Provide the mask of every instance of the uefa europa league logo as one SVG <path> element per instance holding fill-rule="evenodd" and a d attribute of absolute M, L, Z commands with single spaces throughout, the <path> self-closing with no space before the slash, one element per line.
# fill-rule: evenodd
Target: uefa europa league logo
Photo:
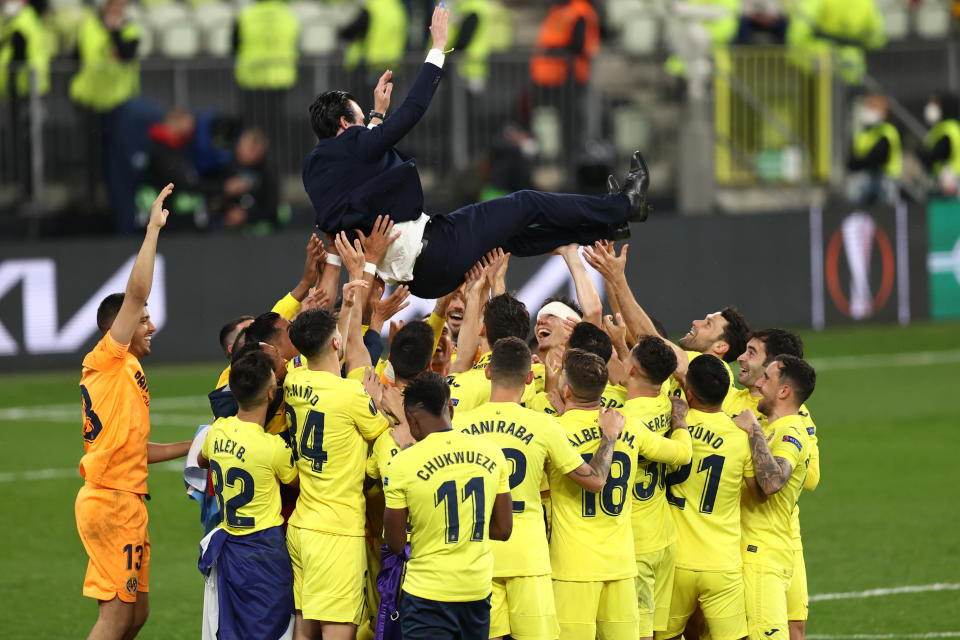
<path fill-rule="evenodd" d="M 866 319 L 885 306 L 891 294 L 895 277 L 895 259 L 889 237 L 883 228 L 879 227 L 873 217 L 863 212 L 854 212 L 846 217 L 830 239 L 825 259 L 825 273 L 830 297 L 841 312 L 856 320 Z M 882 274 L 879 289 L 875 294 L 871 282 L 871 261 L 875 244 L 878 248 L 882 263 Z M 840 284 L 839 268 L 841 249 L 845 255 L 849 274 L 849 298 Z"/>

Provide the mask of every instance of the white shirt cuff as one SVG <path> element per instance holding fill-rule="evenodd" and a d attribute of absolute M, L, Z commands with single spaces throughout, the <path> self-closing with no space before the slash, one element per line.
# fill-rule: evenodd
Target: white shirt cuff
<path fill-rule="evenodd" d="M 438 67 L 442 69 L 445 58 L 445 56 L 440 49 L 432 48 L 428 53 L 425 62 L 433 64 Z"/>

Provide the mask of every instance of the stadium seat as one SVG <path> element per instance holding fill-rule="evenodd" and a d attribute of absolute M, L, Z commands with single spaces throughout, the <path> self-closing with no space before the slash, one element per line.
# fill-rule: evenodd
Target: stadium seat
<path fill-rule="evenodd" d="M 170 25 L 189 23 L 189 13 L 187 9 L 184 5 L 171 3 L 147 8 L 145 16 L 145 25 L 158 30 L 166 29 Z"/>
<path fill-rule="evenodd" d="M 137 53 L 138 57 L 145 58 L 149 56 L 153 53 L 155 45 L 155 39 L 153 30 L 147 26 L 142 25 L 140 31 L 140 38 Z"/>
<path fill-rule="evenodd" d="M 228 23 L 205 26 L 203 36 L 205 50 L 209 55 L 217 57 L 229 57 L 232 53 L 232 46 L 233 24 L 230 22 Z"/>
<path fill-rule="evenodd" d="M 892 41 L 901 40 L 907 37 L 909 33 L 909 17 L 908 8 L 904 5 L 883 8 L 884 28 L 885 33 L 888 39 Z"/>
<path fill-rule="evenodd" d="M 628 20 L 635 16 L 649 14 L 650 8 L 645 9 L 643 0 L 607 0 L 605 20 L 607 25 L 614 30 L 619 30 L 625 26 Z"/>
<path fill-rule="evenodd" d="M 196 6 L 193 12 L 194 18 L 199 25 L 206 29 L 221 25 L 232 25 L 235 13 L 233 6 L 225 3 L 209 3 Z"/>
<path fill-rule="evenodd" d="M 296 15 L 301 24 L 305 24 L 311 21 L 321 18 L 325 13 L 324 8 L 319 1 L 302 0 L 295 2 L 290 2 L 290 10 Z"/>
<path fill-rule="evenodd" d="M 313 56 L 320 56 L 328 54 L 337 49 L 337 43 L 336 26 L 325 20 L 315 19 L 301 24 L 300 43 L 300 50 L 304 55 Z"/>
<path fill-rule="evenodd" d="M 618 153 L 622 155 L 628 155 L 637 149 L 647 148 L 650 137 L 650 124 L 640 108 L 634 105 L 624 105 L 613 108 L 612 115 L 613 141 Z"/>
<path fill-rule="evenodd" d="M 658 35 L 660 28 L 659 22 L 654 18 L 648 15 L 640 15 L 629 18 L 625 23 L 621 33 L 620 42 L 622 50 L 629 54 L 638 55 L 648 55 L 656 51 L 658 43 Z"/>
<path fill-rule="evenodd" d="M 192 23 L 185 22 L 177 24 L 171 24 L 158 34 L 160 38 L 160 51 L 165 57 L 182 59 L 196 56 L 200 49 L 200 33 Z"/>
<path fill-rule="evenodd" d="M 559 157 L 562 145 L 561 138 L 561 124 L 560 117 L 555 108 L 551 107 L 539 107 L 533 110 L 531 121 L 531 129 L 540 147 L 541 155 L 544 159 L 552 160 Z"/>
<path fill-rule="evenodd" d="M 915 29 L 917 34 L 924 38 L 935 39 L 946 38 L 950 31 L 951 19 L 948 7 L 943 3 L 929 0 L 925 0 L 917 9 L 915 15 Z"/>

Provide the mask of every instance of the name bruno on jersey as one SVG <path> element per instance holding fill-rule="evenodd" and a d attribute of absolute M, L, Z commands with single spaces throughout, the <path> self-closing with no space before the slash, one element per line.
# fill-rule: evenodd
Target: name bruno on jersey
<path fill-rule="evenodd" d="M 691 437 L 702 441 L 716 450 L 720 448 L 724 443 L 722 436 L 716 435 L 710 430 L 705 428 L 701 425 L 694 425 L 689 427 Z"/>

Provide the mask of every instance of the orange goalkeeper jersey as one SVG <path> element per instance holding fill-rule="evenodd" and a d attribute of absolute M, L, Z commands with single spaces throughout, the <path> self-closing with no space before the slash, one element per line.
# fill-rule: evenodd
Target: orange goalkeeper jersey
<path fill-rule="evenodd" d="M 83 360 L 80 385 L 83 407 L 83 436 L 85 453 L 80 462 L 80 472 L 86 482 L 108 488 L 143 494 L 147 494 L 147 446 L 150 430 L 148 385 L 138 358 L 129 353 L 127 345 L 120 344 L 108 332 Z"/>

